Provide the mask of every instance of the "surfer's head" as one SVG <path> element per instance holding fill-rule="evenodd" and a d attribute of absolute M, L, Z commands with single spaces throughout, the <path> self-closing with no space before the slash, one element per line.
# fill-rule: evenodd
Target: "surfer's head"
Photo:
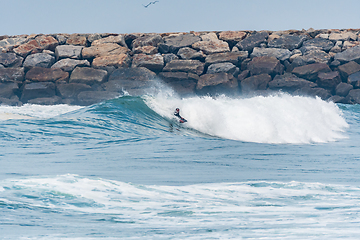
<path fill-rule="evenodd" d="M 177 109 L 174 111 L 178 113 L 180 110 L 179 108 L 175 108 Z"/>

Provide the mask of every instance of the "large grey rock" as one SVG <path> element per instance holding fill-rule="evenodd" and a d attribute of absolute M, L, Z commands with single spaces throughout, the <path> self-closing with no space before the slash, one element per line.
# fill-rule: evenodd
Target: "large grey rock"
<path fill-rule="evenodd" d="M 353 87 L 351 84 L 345 83 L 341 82 L 343 83 L 338 84 L 336 87 L 335 91 L 336 95 L 344 97 L 346 97 L 350 91 L 351 89 L 352 91 Z"/>
<path fill-rule="evenodd" d="M 267 32 L 259 32 L 255 33 L 251 34 L 253 35 L 248 36 L 244 39 L 238 42 L 236 45 L 237 48 L 244 51 L 248 51 L 250 52 L 252 51 L 254 47 L 259 47 L 261 43 L 265 43 L 269 35 Z"/>
<path fill-rule="evenodd" d="M 21 82 L 24 80 L 25 72 L 24 73 L 24 68 L 0 68 L 0 82 Z"/>
<path fill-rule="evenodd" d="M 52 82 L 35 82 L 37 83 L 33 83 L 25 84 L 22 90 L 21 101 L 24 103 L 28 102 L 28 100 L 38 98 L 47 98 L 55 96 L 55 84 Z"/>
<path fill-rule="evenodd" d="M 191 73 L 181 72 L 162 72 L 158 74 L 160 78 L 161 79 L 167 84 L 171 86 L 177 93 L 181 95 L 185 95 L 194 94 L 197 83 L 199 79 L 199 76 L 195 74 Z"/>
<path fill-rule="evenodd" d="M 139 67 L 137 68 L 120 68 L 114 71 L 109 77 L 109 81 L 116 81 L 127 80 L 135 82 L 138 81 L 146 81 L 153 80 L 156 78 L 156 74 L 148 69 L 143 67 Z"/>
<path fill-rule="evenodd" d="M 211 74 L 220 73 L 222 72 L 237 76 L 239 72 L 239 68 L 237 67 L 233 64 L 229 62 L 225 62 L 227 63 L 217 63 L 213 64 L 208 67 L 207 74 Z"/>
<path fill-rule="evenodd" d="M 82 58 L 81 57 L 81 53 L 84 46 L 65 45 L 59 45 L 61 46 L 57 46 L 55 50 L 55 55 L 57 60 L 65 58 L 78 59 Z"/>
<path fill-rule="evenodd" d="M 356 41 L 358 40 L 358 36 L 353 32 L 346 32 L 336 33 L 334 32 L 329 35 L 329 40 L 336 41 L 347 41 L 351 40 Z"/>
<path fill-rule="evenodd" d="M 360 65 L 357 63 L 353 61 L 351 61 L 338 67 L 338 69 L 339 71 L 343 82 L 347 82 L 348 76 L 352 74 L 360 71 Z"/>
<path fill-rule="evenodd" d="M 185 48 L 180 48 L 177 54 L 179 56 L 183 59 L 191 59 L 203 61 L 205 59 L 206 55 L 201 51 L 197 51 L 193 49 L 188 47 L 183 47 Z"/>
<path fill-rule="evenodd" d="M 322 72 L 318 73 L 318 78 L 316 82 L 319 87 L 327 89 L 331 91 L 334 91 L 336 86 L 341 82 L 341 80 L 339 72 L 335 71 L 331 72 Z"/>
<path fill-rule="evenodd" d="M 237 79 L 232 76 L 232 75 L 225 73 L 217 73 L 213 74 L 205 74 L 201 76 L 197 83 L 196 88 L 197 92 L 203 94 L 215 94 L 230 93 L 234 93 L 238 92 L 238 84 Z"/>
<path fill-rule="evenodd" d="M 204 69 L 204 63 L 201 62 L 197 60 L 174 60 L 170 62 L 166 64 L 166 65 L 163 69 L 164 72 L 188 72 L 200 75 L 203 73 Z"/>
<path fill-rule="evenodd" d="M 117 92 L 107 91 L 83 91 L 85 92 L 80 92 L 77 97 L 80 105 L 85 105 L 85 106 L 94 104 L 119 97 L 121 95 Z"/>
<path fill-rule="evenodd" d="M 307 40 L 303 42 L 303 46 L 308 47 L 308 46 L 315 47 L 316 47 L 324 51 L 328 52 L 333 48 L 335 44 L 333 42 L 326 39 L 320 38 L 315 38 L 313 39 Z"/>
<path fill-rule="evenodd" d="M 327 91 L 326 89 L 317 87 L 313 88 L 309 88 L 305 87 L 306 88 L 299 89 L 294 92 L 295 95 L 301 95 L 313 97 L 319 97 L 324 100 L 326 100 L 330 98 L 332 96 L 328 89 Z"/>
<path fill-rule="evenodd" d="M 90 67 L 90 64 L 88 60 L 79 60 L 67 58 L 66 59 L 62 59 L 56 62 L 56 63 L 51 66 L 51 68 L 57 68 L 67 72 L 70 72 L 74 70 L 76 66 L 83 67 Z"/>
<path fill-rule="evenodd" d="M 329 54 L 324 51 L 320 50 L 320 48 L 313 48 L 310 50 L 305 51 L 303 55 L 296 58 L 294 61 L 298 61 L 300 59 L 305 63 L 303 64 L 322 63 L 328 64 L 332 58 L 330 54 Z"/>
<path fill-rule="evenodd" d="M 143 67 L 147 68 L 152 71 L 156 72 L 160 72 L 163 69 L 164 65 L 164 58 L 159 54 L 152 55 L 142 54 L 136 54 L 133 56 L 132 63 L 132 67 Z"/>
<path fill-rule="evenodd" d="M 62 99 L 58 96 L 51 96 L 53 97 L 48 97 L 36 98 L 28 100 L 27 102 L 31 104 L 44 105 L 53 105 L 60 104 L 62 103 Z"/>
<path fill-rule="evenodd" d="M 182 34 L 184 35 L 169 36 L 164 38 L 165 42 L 164 44 L 160 44 L 159 47 L 162 52 L 166 53 L 168 52 L 177 53 L 178 50 L 183 47 L 189 47 L 196 42 L 200 41 L 202 39 L 201 38 L 192 34 Z"/>
<path fill-rule="evenodd" d="M 240 51 L 238 52 L 233 52 L 219 53 L 208 55 L 205 60 L 206 67 L 207 66 L 217 63 L 229 62 L 235 65 L 236 66 L 240 67 L 242 61 L 247 58 L 249 54 L 248 53 L 247 51 Z"/>
<path fill-rule="evenodd" d="M 311 64 L 294 68 L 292 71 L 292 73 L 301 78 L 303 78 L 312 81 L 316 81 L 319 72 L 330 72 L 331 70 L 327 64 L 323 63 L 313 63 L 315 64 Z"/>
<path fill-rule="evenodd" d="M 291 51 L 295 49 L 300 47 L 307 38 L 307 36 L 303 35 L 284 35 L 280 37 L 272 40 L 268 43 L 268 47 L 273 48 L 283 48 L 288 49 Z"/>
<path fill-rule="evenodd" d="M 269 56 L 276 57 L 278 60 L 283 61 L 290 59 L 291 53 L 288 49 L 274 48 L 260 48 L 256 47 L 252 50 L 254 51 L 250 54 L 251 58 L 263 56 Z"/>
<path fill-rule="evenodd" d="M 25 68 L 40 67 L 49 68 L 53 65 L 55 61 L 55 57 L 45 53 L 38 53 L 30 55 L 25 59 L 23 65 Z"/>
<path fill-rule="evenodd" d="M 91 46 L 99 45 L 107 43 L 115 43 L 120 45 L 124 47 L 127 47 L 125 40 L 125 36 L 123 34 L 119 34 L 121 35 L 109 36 L 95 40 L 92 42 Z"/>
<path fill-rule="evenodd" d="M 99 69 L 95 69 L 87 67 L 76 67 L 72 73 L 69 82 L 72 83 L 83 83 L 85 84 L 92 85 L 96 83 L 100 84 L 100 83 L 104 82 L 108 74 L 107 71 Z"/>
<path fill-rule="evenodd" d="M 162 37 L 158 34 L 150 34 L 152 35 L 148 35 L 137 38 L 132 42 L 132 45 L 133 51 L 137 51 L 135 50 L 141 47 L 148 46 L 150 46 L 157 47 L 159 43 L 161 43 L 164 41 Z"/>
<path fill-rule="evenodd" d="M 249 62 L 247 67 L 251 74 L 252 75 L 268 74 L 271 75 L 282 74 L 283 70 L 283 66 L 281 64 L 279 60 L 274 57 L 264 56 L 260 57 L 256 57 L 254 58 Z"/>
<path fill-rule="evenodd" d="M 60 69 L 55 69 L 38 67 L 34 67 L 27 72 L 25 76 L 25 79 L 33 82 L 50 82 L 63 81 L 67 81 L 69 77 L 69 73 L 65 72 Z"/>
<path fill-rule="evenodd" d="M 172 53 L 168 53 L 170 54 L 164 54 L 162 55 L 164 59 L 164 63 L 166 64 L 171 61 L 174 60 L 176 60 L 180 58 L 176 55 Z"/>
<path fill-rule="evenodd" d="M 72 99 L 77 100 L 77 95 L 81 92 L 87 91 L 91 91 L 92 89 L 90 85 L 79 83 L 67 83 L 65 84 L 59 84 L 57 85 L 57 89 L 61 97 L 65 99 Z"/>
<path fill-rule="evenodd" d="M 337 53 L 334 58 L 335 60 L 339 60 L 340 62 L 344 63 L 352 61 L 354 61 L 358 63 L 360 63 L 360 46 L 354 46 L 356 47 L 349 48 L 342 52 Z"/>
<path fill-rule="evenodd" d="M 277 75 L 273 80 L 269 82 L 269 88 L 273 90 L 282 90 L 288 92 L 293 92 L 298 89 L 305 88 L 312 88 L 317 86 L 315 83 L 298 77 L 290 73 L 286 73 L 282 75 Z"/>
<path fill-rule="evenodd" d="M 348 79 L 348 83 L 354 86 L 354 88 L 360 88 L 360 72 L 355 72 L 357 73 L 354 73 L 350 75 L 349 75 Z"/>
<path fill-rule="evenodd" d="M 354 90 L 350 90 L 348 95 L 347 97 L 350 103 L 356 104 L 360 104 L 360 89 L 352 89 Z"/>
<path fill-rule="evenodd" d="M 0 52 L 0 64 L 1 64 L 6 67 L 20 67 L 22 65 L 23 59 L 23 58 L 19 56 L 14 53 L 4 53 Z"/>
<path fill-rule="evenodd" d="M 241 81 L 241 87 L 242 93 L 250 93 L 259 90 L 266 90 L 268 86 L 268 85 L 272 78 L 271 77 L 269 74 L 259 74 L 261 75 L 257 75 L 249 77 Z"/>
<path fill-rule="evenodd" d="M 19 86 L 18 84 L 13 82 L 14 83 L 0 83 L 0 97 L 3 98 L 7 98 L 9 99 L 19 92 Z"/>

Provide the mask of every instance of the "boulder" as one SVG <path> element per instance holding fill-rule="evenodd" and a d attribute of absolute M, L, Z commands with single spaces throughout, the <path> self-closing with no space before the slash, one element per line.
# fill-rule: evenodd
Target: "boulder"
<path fill-rule="evenodd" d="M 67 34 L 57 34 L 55 37 L 58 41 L 60 45 L 62 45 L 66 44 L 66 41 L 69 36 L 71 35 Z"/>
<path fill-rule="evenodd" d="M 225 62 L 229 62 L 235 65 L 236 66 L 240 67 L 242 61 L 247 58 L 249 54 L 248 53 L 247 51 L 241 51 L 237 52 L 232 52 L 218 53 L 210 55 L 209 55 L 206 57 L 205 62 L 206 66 L 208 66 L 212 64 Z"/>
<path fill-rule="evenodd" d="M 341 83 L 337 85 L 335 91 L 336 95 L 344 97 L 346 97 L 350 91 L 351 89 L 352 91 L 353 87 L 352 85 L 347 83 L 341 82 Z"/>
<path fill-rule="evenodd" d="M 277 74 L 282 74 L 283 70 L 283 66 L 281 64 L 279 60 L 274 57 L 264 56 L 260 57 L 256 57 L 254 58 L 249 62 L 247 67 L 251 74 L 252 75 L 268 74 L 273 76 Z"/>
<path fill-rule="evenodd" d="M 180 58 L 176 55 L 172 53 L 168 53 L 170 54 L 164 54 L 162 55 L 164 59 L 164 63 L 166 64 L 173 60 L 176 60 Z"/>
<path fill-rule="evenodd" d="M 162 37 L 158 34 L 153 34 L 149 35 L 146 35 L 135 39 L 132 43 L 132 47 L 133 51 L 136 51 L 136 49 L 146 46 L 151 46 L 157 48 L 158 44 L 163 42 L 163 41 Z"/>
<path fill-rule="evenodd" d="M 77 34 L 72 34 L 67 38 L 66 43 L 66 44 L 70 45 L 74 45 L 85 46 L 87 45 L 87 40 L 85 36 Z"/>
<path fill-rule="evenodd" d="M 97 68 L 102 68 L 106 67 L 113 66 L 117 68 L 122 67 L 129 67 L 131 64 L 131 59 L 128 54 L 126 54 L 122 53 L 124 54 L 114 55 L 110 55 L 97 57 L 93 60 L 92 65 L 92 67 Z"/>
<path fill-rule="evenodd" d="M 207 70 L 207 74 L 211 74 L 220 73 L 222 72 L 227 73 L 233 75 L 237 77 L 237 76 L 239 72 L 239 68 L 237 67 L 233 64 L 229 62 L 224 62 L 226 63 L 216 63 L 209 66 Z"/>
<path fill-rule="evenodd" d="M 119 34 L 121 35 L 111 36 L 109 36 L 96 40 L 92 42 L 92 46 L 99 45 L 107 43 L 113 43 L 118 44 L 124 47 L 128 47 L 127 46 L 125 42 L 125 38 L 123 34 Z"/>
<path fill-rule="evenodd" d="M 4 53 L 0 52 L 0 64 L 6 67 L 20 67 L 22 65 L 23 59 L 23 58 L 19 56 L 14 53 Z"/>
<path fill-rule="evenodd" d="M 360 46 L 354 46 L 356 47 L 349 48 L 342 52 L 337 53 L 334 58 L 335 60 L 339 60 L 342 63 L 351 62 L 349 61 L 354 61 L 358 63 L 360 63 Z"/>
<path fill-rule="evenodd" d="M 143 67 L 147 68 L 152 71 L 156 72 L 160 72 L 163 69 L 164 65 L 164 59 L 161 54 L 152 55 L 140 54 L 136 54 L 133 56 L 132 63 L 132 67 Z"/>
<path fill-rule="evenodd" d="M 89 34 L 87 38 L 87 39 L 89 43 L 93 43 L 93 42 L 102 38 L 102 36 L 98 33 L 92 33 L 94 34 Z"/>
<path fill-rule="evenodd" d="M 129 51 L 129 49 L 125 47 L 123 47 L 115 43 L 102 43 L 104 44 L 99 44 L 91 46 L 92 47 L 83 48 L 82 51 L 82 57 L 86 59 L 89 59 L 103 56 L 112 55 L 127 54 Z"/>
<path fill-rule="evenodd" d="M 204 34 L 202 34 L 200 32 L 200 37 L 202 40 L 203 41 L 219 41 L 218 37 L 217 37 L 216 33 L 212 32 Z"/>
<path fill-rule="evenodd" d="M 333 48 L 335 44 L 333 42 L 326 39 L 320 38 L 315 38 L 313 39 L 307 40 L 303 42 L 303 46 L 306 47 L 315 47 L 323 51 L 328 52 Z"/>
<path fill-rule="evenodd" d="M 204 63 L 201 62 L 197 60 L 174 60 L 170 62 L 166 64 L 166 65 L 163 69 L 164 72 L 186 72 L 193 73 L 199 75 L 201 75 L 204 71 Z"/>
<path fill-rule="evenodd" d="M 327 89 L 331 91 L 334 91 L 336 86 L 341 82 L 340 76 L 339 72 L 335 71 L 331 72 L 319 72 L 318 74 L 318 78 L 316 82 L 319 87 Z"/>
<path fill-rule="evenodd" d="M 300 47 L 307 38 L 307 36 L 303 35 L 283 35 L 280 37 L 272 40 L 268 43 L 268 47 L 273 48 L 283 48 L 287 49 L 291 51 Z"/>
<path fill-rule="evenodd" d="M 298 77 L 290 73 L 286 73 L 284 74 L 275 76 L 273 80 L 269 82 L 269 89 L 276 90 L 281 90 L 292 93 L 298 89 L 305 88 L 312 88 L 317 86 L 315 83 Z"/>
<path fill-rule="evenodd" d="M 328 101 L 331 102 L 329 101 L 336 103 L 341 103 L 345 104 L 348 103 L 347 99 L 344 97 L 336 95 L 332 96 L 326 100 Z"/>
<path fill-rule="evenodd" d="M 301 59 L 305 64 L 319 63 L 323 63 L 328 64 L 332 58 L 331 55 L 323 51 L 318 48 L 311 48 L 313 49 L 309 49 L 305 50 L 302 56 L 297 57 L 297 59 Z"/>
<path fill-rule="evenodd" d="M 1 105 L 14 106 L 22 106 L 22 102 L 20 102 L 18 96 L 15 95 L 9 99 L 8 98 L 4 98 L 0 97 L 0 103 Z"/>
<path fill-rule="evenodd" d="M 194 94 L 197 83 L 199 79 L 199 76 L 195 74 L 191 73 L 181 72 L 161 72 L 160 74 L 159 72 L 159 77 L 166 83 L 172 87 L 178 94 L 183 95 Z"/>
<path fill-rule="evenodd" d="M 185 48 L 180 48 L 177 54 L 179 56 L 183 59 L 191 59 L 203 61 L 205 59 L 206 55 L 201 51 L 197 51 L 193 49 L 188 47 L 183 47 Z"/>
<path fill-rule="evenodd" d="M 49 68 L 53 65 L 55 61 L 55 57 L 45 53 L 35 53 L 37 54 L 32 54 L 26 57 L 25 62 L 24 60 L 23 66 L 28 69 L 34 67 L 40 67 Z"/>
<path fill-rule="evenodd" d="M 60 45 L 55 48 L 55 55 L 57 60 L 65 58 L 78 59 L 80 59 L 82 50 L 84 48 L 83 46 L 65 45 Z"/>
<path fill-rule="evenodd" d="M 315 82 L 318 76 L 318 73 L 321 72 L 330 72 L 331 70 L 327 64 L 323 63 L 316 63 L 307 65 L 297 67 L 292 70 L 292 73 L 301 78 L 302 78 Z"/>
<path fill-rule="evenodd" d="M 41 52 L 42 49 L 38 42 L 36 40 L 32 40 L 30 41 L 25 43 L 19 46 L 18 47 L 13 49 L 14 52 L 19 55 L 23 57 L 26 57 L 27 55 Z"/>
<path fill-rule="evenodd" d="M 232 46 L 233 46 L 238 42 L 242 40 L 246 37 L 247 33 L 243 31 L 221 31 L 219 35 L 219 39 L 227 42 Z"/>
<path fill-rule="evenodd" d="M 199 50 L 200 50 L 206 54 L 211 54 L 225 52 L 230 52 L 230 49 L 228 43 L 224 41 L 216 40 L 218 41 L 199 41 L 193 44 L 192 43 L 192 48 Z"/>
<path fill-rule="evenodd" d="M 62 99 L 58 96 L 54 96 L 52 97 L 36 98 L 28 100 L 27 103 L 31 104 L 44 105 L 53 105 L 60 104 L 62 103 Z"/>
<path fill-rule="evenodd" d="M 261 75 L 257 75 L 249 77 L 241 81 L 241 87 L 242 93 L 250 93 L 259 90 L 266 90 L 268 86 L 268 85 L 272 78 L 271 77 L 269 74 L 259 74 Z"/>
<path fill-rule="evenodd" d="M 94 104 L 119 97 L 121 95 L 117 92 L 107 91 L 83 91 L 85 92 L 80 92 L 77 97 L 78 99 L 78 103 L 81 105 L 85 105 L 85 106 Z"/>
<path fill-rule="evenodd" d="M 328 90 L 321 88 L 316 87 L 314 88 L 310 88 L 304 87 L 306 88 L 298 89 L 298 90 L 294 92 L 294 94 L 299 95 L 303 95 L 312 97 L 316 97 L 317 96 L 324 100 L 326 100 L 330 98 L 332 96 Z"/>
<path fill-rule="evenodd" d="M 348 83 L 352 85 L 353 85 L 354 88 L 360 88 L 360 72 L 355 72 L 357 73 L 354 73 L 350 75 L 349 75 L 348 79 Z"/>
<path fill-rule="evenodd" d="M 81 92 L 87 91 L 91 91 L 92 89 L 90 85 L 79 83 L 67 83 L 65 84 L 58 84 L 57 87 L 58 92 L 61 97 L 65 99 L 73 99 L 77 100 L 77 95 Z"/>
<path fill-rule="evenodd" d="M 62 81 L 67 81 L 69 77 L 69 73 L 65 72 L 60 69 L 56 69 L 39 67 L 34 67 L 27 72 L 25 76 L 25 79 L 33 82 L 55 82 L 59 80 Z"/>
<path fill-rule="evenodd" d="M 357 63 L 353 61 L 351 61 L 338 67 L 338 69 L 339 71 L 343 82 L 347 82 L 348 76 L 352 74 L 360 71 L 360 65 Z"/>
<path fill-rule="evenodd" d="M 344 32 L 340 33 L 331 33 L 329 36 L 329 40 L 334 41 L 347 41 L 351 40 L 356 41 L 358 40 L 358 36 L 355 33 L 351 32 Z"/>
<path fill-rule="evenodd" d="M 25 84 L 22 90 L 21 101 L 24 103 L 28 102 L 31 99 L 39 98 L 43 98 L 54 97 L 55 95 L 55 84 L 52 82 L 38 82 L 34 83 L 31 83 Z"/>
<path fill-rule="evenodd" d="M 354 90 L 350 90 L 348 95 L 347 98 L 350 103 L 356 104 L 360 104 L 360 89 L 352 89 Z"/>
<path fill-rule="evenodd" d="M 147 54 L 149 55 L 158 53 L 157 47 L 151 46 L 144 46 L 136 48 L 133 52 L 136 54 L 138 54 L 142 53 Z"/>
<path fill-rule="evenodd" d="M 24 68 L 0 68 L 0 82 L 23 82 L 25 74 L 24 72 Z"/>
<path fill-rule="evenodd" d="M 90 67 L 90 64 L 88 60 L 79 60 L 67 58 L 65 59 L 61 59 L 51 66 L 51 68 L 60 69 L 64 71 L 69 72 L 73 71 L 77 66 L 80 67 Z"/>
<path fill-rule="evenodd" d="M 269 56 L 276 57 L 278 60 L 283 61 L 290 59 L 291 53 L 288 49 L 274 48 L 260 48 L 256 47 L 252 50 L 254 51 L 250 54 L 251 58 L 263 56 Z"/>
<path fill-rule="evenodd" d="M 233 76 L 226 73 L 217 73 L 213 74 L 205 74 L 200 77 L 197 83 L 196 87 L 196 91 L 201 94 L 215 94 L 230 93 L 234 93 L 238 92 L 238 84 L 237 79 L 233 77 Z"/>
<path fill-rule="evenodd" d="M 265 43 L 269 35 L 267 32 L 256 32 L 242 40 L 237 43 L 236 46 L 239 50 L 247 51 L 251 52 L 252 51 L 254 47 L 258 47 L 261 45 L 259 44 Z"/>
<path fill-rule="evenodd" d="M 0 83 L 0 97 L 3 98 L 7 98 L 9 99 L 15 95 L 19 93 L 19 87 L 17 83 L 13 82 L 11 83 Z"/>
<path fill-rule="evenodd" d="M 76 67 L 72 73 L 70 77 L 69 83 L 82 83 L 90 85 L 92 85 L 97 83 L 101 83 L 105 81 L 108 74 L 107 71 L 99 69 L 95 69 L 87 67 Z"/>
<path fill-rule="evenodd" d="M 57 41 L 54 37 L 47 35 L 40 35 L 42 36 L 37 36 L 35 39 L 38 43 L 41 48 L 41 49 L 54 51 L 55 49 L 59 44 L 58 39 Z"/>
<path fill-rule="evenodd" d="M 176 54 L 179 49 L 185 47 L 189 47 L 193 44 L 201 40 L 201 38 L 192 34 L 184 34 L 182 35 L 177 35 L 169 36 L 164 38 L 164 44 L 159 44 L 159 48 L 160 52 L 167 53 L 167 52 L 174 53 Z"/>
<path fill-rule="evenodd" d="M 146 81 L 153 80 L 156 78 L 156 74 L 148 69 L 143 67 L 139 67 L 135 68 L 120 68 L 116 70 L 110 75 L 109 80 L 110 81 L 114 81 L 127 80 L 135 82 L 138 81 Z"/>

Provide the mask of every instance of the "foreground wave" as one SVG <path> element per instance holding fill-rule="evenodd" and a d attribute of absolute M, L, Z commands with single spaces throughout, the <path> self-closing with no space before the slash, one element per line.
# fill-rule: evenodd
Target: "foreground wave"
<path fill-rule="evenodd" d="M 155 237 L 157 239 L 188 239 L 194 237 L 198 239 L 220 238 L 226 239 L 243 237 L 253 239 L 261 238 L 276 239 L 315 239 L 319 238 L 334 239 L 341 238 L 354 239 L 358 237 L 359 224 L 357 220 L 360 209 L 358 202 L 360 191 L 358 187 L 345 186 L 330 184 L 295 182 L 282 183 L 278 182 L 249 182 L 201 184 L 182 186 L 140 185 L 98 178 L 87 178 L 76 175 L 62 175 L 54 177 L 44 177 L 8 180 L 0 181 L 0 209 L 8 217 L 1 222 L 8 225 L 37 226 L 46 237 L 57 239 L 72 233 L 75 238 L 83 226 L 93 224 L 92 234 L 103 237 L 117 237 L 123 239 L 147 239 Z M 66 220 L 78 222 L 76 225 L 63 227 L 55 222 Z M 51 234 L 52 230 L 45 227 L 52 223 L 55 234 Z M 32 216 L 34 212 L 38 213 L 37 220 Z M 23 237 L 31 237 L 30 233 L 24 233 Z M 105 236 L 101 232 L 113 232 Z M 32 236 L 41 240 L 41 236 Z M 18 222 L 21 215 L 22 222 Z M 112 227 L 112 231 L 106 229 Z"/>

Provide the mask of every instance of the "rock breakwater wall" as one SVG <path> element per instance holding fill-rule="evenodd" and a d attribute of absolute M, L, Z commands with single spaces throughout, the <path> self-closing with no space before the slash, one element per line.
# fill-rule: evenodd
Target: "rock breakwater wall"
<path fill-rule="evenodd" d="M 279 91 L 302 95 L 317 96 L 330 101 L 353 104 L 360 103 L 360 29 L 320 30 L 309 29 L 300 31 L 294 30 L 273 32 L 269 31 L 237 31 L 146 34 L 141 33 L 125 34 L 63 34 L 7 36 L 0 36 L 0 103 L 10 105 L 20 105 L 24 103 L 43 104 L 65 104 L 88 105 L 119 96 L 125 91 L 133 95 L 146 94 L 159 79 L 169 85 L 181 95 L 204 94 L 225 94 L 241 95 L 267 94 L 275 91 Z"/>

